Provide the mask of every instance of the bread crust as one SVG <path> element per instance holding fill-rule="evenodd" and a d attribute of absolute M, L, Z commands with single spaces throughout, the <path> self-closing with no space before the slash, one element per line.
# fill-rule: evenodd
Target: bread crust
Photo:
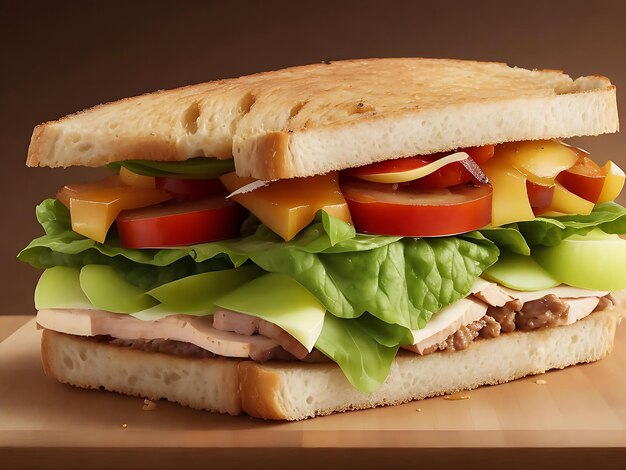
<path fill-rule="evenodd" d="M 384 385 L 372 394 L 361 393 L 351 386 L 336 364 L 318 364 L 273 362 L 262 364 L 247 360 L 193 359 L 139 351 L 44 329 L 42 340 L 42 359 L 46 374 L 62 382 L 85 388 L 98 388 L 155 399 L 164 398 L 195 408 L 235 415 L 243 412 L 258 418 L 280 420 L 297 420 L 351 410 L 398 404 L 414 400 L 476 388 L 482 385 L 503 383 L 526 376 L 585 362 L 597 361 L 612 350 L 616 329 L 623 312 L 623 307 L 594 313 L 574 324 L 526 332 L 507 333 L 491 339 L 476 340 L 467 350 L 421 356 L 406 352 L 400 352 Z M 204 385 L 199 388 L 193 381 L 168 383 L 166 377 L 174 375 L 181 377 L 186 374 Z M 131 385 L 128 374 L 140 375 Z M 156 370 L 158 379 L 152 380 Z"/>
<path fill-rule="evenodd" d="M 280 380 L 279 376 L 271 371 L 266 370 L 257 366 L 257 363 L 250 361 L 243 361 L 239 364 L 240 398 L 241 396 L 242 409 L 250 410 L 246 412 L 253 417 L 268 419 L 281 420 L 286 419 L 284 411 L 277 400 L 277 396 L 280 392 Z"/>
<path fill-rule="evenodd" d="M 404 58 L 400 59 L 365 59 L 309 65 L 158 92 L 102 105 L 35 127 L 27 159 L 28 166 L 66 167 L 71 165 L 100 166 L 110 162 L 131 159 L 178 161 L 198 156 L 234 158 L 237 172 L 242 176 L 270 179 L 310 176 L 393 158 L 517 140 L 532 140 L 617 132 L 618 124 L 615 88 L 606 77 L 590 76 L 574 80 L 559 71 L 532 71 L 495 63 L 439 59 Z"/>

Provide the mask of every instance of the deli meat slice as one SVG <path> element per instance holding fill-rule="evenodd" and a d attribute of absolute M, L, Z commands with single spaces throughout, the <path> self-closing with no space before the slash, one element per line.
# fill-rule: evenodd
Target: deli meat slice
<path fill-rule="evenodd" d="M 258 334 L 271 339 L 278 343 L 284 350 L 290 353 L 298 359 L 303 360 L 310 352 L 299 342 L 292 336 L 284 330 L 276 325 L 260 318 L 245 314 L 224 309 L 218 309 L 213 316 L 213 327 L 219 330 L 226 331 L 231 331 L 243 335 L 253 335 Z"/>
<path fill-rule="evenodd" d="M 470 293 L 485 303 L 493 307 L 502 307 L 515 298 L 508 294 L 503 289 L 495 283 L 487 281 L 479 277 L 475 281 L 471 288 Z"/>
<path fill-rule="evenodd" d="M 129 315 L 117 314 L 99 310 L 59 309 L 38 310 L 37 323 L 44 328 L 72 335 L 85 336 L 109 335 L 119 339 L 128 340 L 143 339 L 147 340 L 160 339 L 172 340 L 190 343 L 220 356 L 250 358 L 257 360 L 268 360 L 280 347 L 274 340 L 259 335 L 247 336 L 216 329 L 212 326 L 212 316 L 171 315 L 154 321 L 143 321 Z"/>
<path fill-rule="evenodd" d="M 595 311 L 600 302 L 600 298 L 596 297 L 586 297 L 582 298 L 567 298 L 562 300 L 569 305 L 569 312 L 565 324 L 571 324 L 585 317 Z M 611 302 L 610 306 L 612 306 Z"/>

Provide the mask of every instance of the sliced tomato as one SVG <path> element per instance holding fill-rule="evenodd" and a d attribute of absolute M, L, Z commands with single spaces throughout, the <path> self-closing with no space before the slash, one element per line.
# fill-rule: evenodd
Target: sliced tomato
<path fill-rule="evenodd" d="M 469 154 L 472 159 L 480 166 L 487 161 L 493 157 L 495 152 L 495 145 L 486 145 L 484 146 L 467 148 L 462 150 Z"/>
<path fill-rule="evenodd" d="M 220 197 L 216 197 L 196 201 L 181 203 L 167 203 L 135 210 L 122 211 L 116 220 L 121 245 L 127 248 L 155 248 L 180 246 L 239 237 L 239 229 L 247 213 L 244 208 L 233 201 Z"/>
<path fill-rule="evenodd" d="M 416 188 L 432 189 L 437 188 L 445 188 L 467 183 L 473 181 L 473 177 L 463 165 L 458 162 L 453 162 L 433 172 L 428 175 L 413 181 L 409 184 Z"/>
<path fill-rule="evenodd" d="M 156 188 L 167 191 L 175 201 L 182 202 L 198 200 L 220 195 L 226 195 L 227 191 L 219 179 L 187 179 L 172 177 L 156 177 Z"/>
<path fill-rule="evenodd" d="M 543 185 L 531 182 L 532 181 L 526 180 L 526 185 L 530 206 L 535 209 L 545 209 L 549 208 L 552 202 L 554 194 L 554 185 Z"/>
<path fill-rule="evenodd" d="M 444 236 L 462 233 L 481 228 L 491 223 L 491 212 L 492 190 L 491 185 L 459 185 L 447 188 L 421 189 L 408 186 L 395 187 L 395 185 L 373 183 L 352 179 L 348 179 L 342 182 L 342 191 L 348 204 L 355 228 L 360 232 L 376 234 L 418 237 Z"/>
<path fill-rule="evenodd" d="M 346 174 L 350 176 L 357 177 L 382 174 L 387 173 L 395 173 L 406 172 L 423 167 L 450 153 L 439 153 L 431 155 L 408 157 L 370 164 L 363 167 L 347 170 Z M 466 183 L 470 181 L 474 183 L 478 183 L 468 170 L 460 162 L 453 162 L 421 178 L 414 180 L 411 184 L 418 188 L 443 188 Z M 461 150 L 471 155 L 470 156 L 479 166 L 494 156 L 494 145 L 486 145 L 488 146 L 474 147 Z"/>
<path fill-rule="evenodd" d="M 414 181 L 415 186 L 419 188 L 444 188 L 470 182 L 477 184 L 480 182 L 459 162 L 454 162 L 424 177 Z M 479 166 L 488 160 L 493 157 L 495 146 L 491 145 L 467 148 L 462 150 L 467 153 Z"/>
<path fill-rule="evenodd" d="M 602 191 L 606 175 L 600 167 L 587 156 L 581 156 L 576 164 L 570 168 L 559 173 L 556 180 L 563 185 L 566 189 L 579 196 L 591 202 L 597 202 Z"/>

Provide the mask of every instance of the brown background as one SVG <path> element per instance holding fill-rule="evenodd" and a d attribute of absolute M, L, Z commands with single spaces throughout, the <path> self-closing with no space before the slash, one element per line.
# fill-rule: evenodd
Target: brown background
<path fill-rule="evenodd" d="M 34 218 L 34 206 L 64 183 L 99 177 L 101 171 L 77 169 L 64 170 L 25 169 L 24 161 L 32 127 L 41 123 L 92 105 L 149 91 L 322 60 L 363 57 L 412 56 L 445 57 L 500 61 L 524 67 L 561 69 L 573 76 L 593 74 L 608 75 L 617 86 L 622 103 L 626 86 L 626 1 L 561 0 L 557 1 L 349 1 L 304 1 L 54 2 L 0 2 L 0 128 L 2 147 L 0 174 L 3 200 L 0 236 L 0 314 L 33 313 L 32 292 L 39 272 L 15 260 L 15 254 L 41 231 Z M 612 158 L 625 165 L 626 134 L 580 140 L 600 163 Z"/>

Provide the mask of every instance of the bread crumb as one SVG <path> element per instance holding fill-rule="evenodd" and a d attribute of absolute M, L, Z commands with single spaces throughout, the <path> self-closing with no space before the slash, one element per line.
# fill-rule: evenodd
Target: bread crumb
<path fill-rule="evenodd" d="M 151 411 L 155 409 L 157 405 L 156 404 L 154 401 L 148 399 L 144 399 L 144 404 L 141 408 L 145 411 Z"/>
<path fill-rule="evenodd" d="M 423 410 L 421 408 L 417 408 L 416 410 L 417 412 L 421 412 Z"/>
<path fill-rule="evenodd" d="M 444 400 L 457 401 L 461 400 L 465 400 L 470 399 L 470 395 L 465 395 L 458 393 L 450 395 L 448 395 L 444 396 Z"/>
<path fill-rule="evenodd" d="M 542 379 L 537 379 L 536 381 L 535 379 L 535 384 L 539 385 L 543 385 L 547 384 L 547 381 Z"/>
<path fill-rule="evenodd" d="M 122 426 L 122 428 L 126 429 L 127 428 L 127 424 L 125 423 L 123 423 Z"/>

